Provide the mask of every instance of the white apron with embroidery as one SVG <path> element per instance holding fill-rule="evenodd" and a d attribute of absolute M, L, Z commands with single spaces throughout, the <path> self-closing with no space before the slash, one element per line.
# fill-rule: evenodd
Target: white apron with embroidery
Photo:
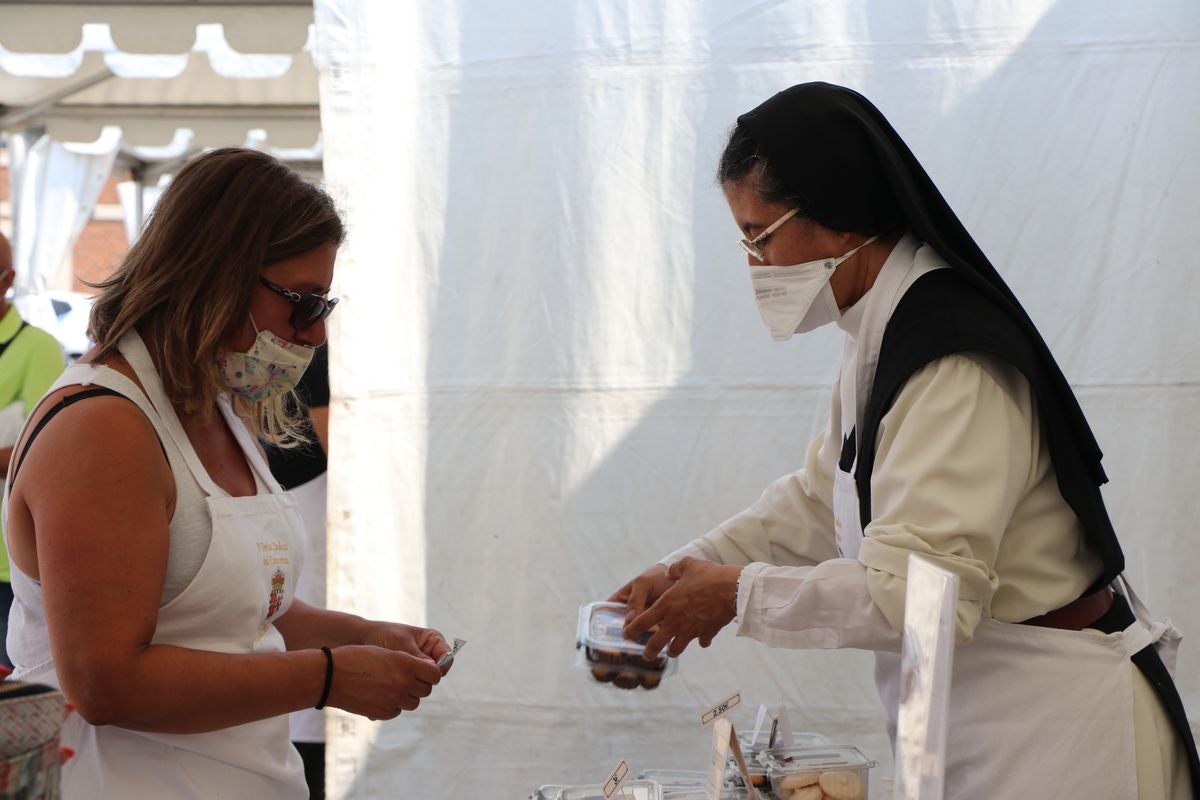
<path fill-rule="evenodd" d="M 1155 623 L 1127 583 L 1121 587 L 1139 620 L 1124 631 L 1108 635 L 1094 630 L 1068 631 L 981 619 L 970 642 L 956 649 L 953 664 L 945 791 L 947 800 L 1097 798 L 1120 800 L 1137 797 L 1132 655 L 1153 642 L 1172 673 L 1181 634 L 1169 621 Z M 843 438 L 861 421 L 871 387 L 883 330 L 905 288 L 930 268 L 936 255 L 921 247 L 911 269 L 880 273 L 855 342 L 848 339 L 841 394 Z M 843 557 L 857 559 L 863 537 L 854 469 L 847 473 L 839 469 L 835 477 L 833 504 L 838 547 Z M 888 716 L 889 733 L 894 743 L 899 694 L 900 654 L 876 653 L 876 684 Z"/>
<path fill-rule="evenodd" d="M 286 649 L 281 635 L 271 623 L 289 609 L 304 556 L 304 529 L 293 499 L 281 490 L 256 446 L 224 395 L 219 398 L 219 409 L 266 492 L 250 497 L 231 497 L 212 481 L 183 431 L 141 340 L 134 335 L 123 338 L 119 348 L 136 372 L 153 407 L 146 409 L 143 398 L 133 398 L 148 414 L 161 438 L 165 432 L 206 495 L 212 522 L 212 542 L 199 572 L 181 594 L 160 608 L 153 643 L 228 653 L 282 652 Z M 111 726 L 96 727 L 71 714 L 63 731 L 63 743 L 77 752 L 64 769 L 63 797 L 157 798 L 307 798 L 301 760 L 288 738 L 288 719 L 283 716 L 203 734 L 164 734 L 133 731 Z M 58 684 L 50 661 L 21 678 Z M 93 383 L 112 384 L 111 371 L 89 368 Z"/>

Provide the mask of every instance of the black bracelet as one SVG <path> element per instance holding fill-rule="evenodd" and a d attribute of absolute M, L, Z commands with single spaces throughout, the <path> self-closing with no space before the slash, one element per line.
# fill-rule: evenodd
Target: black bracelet
<path fill-rule="evenodd" d="M 326 658 L 326 667 L 324 685 L 320 699 L 314 709 L 320 710 L 324 708 L 328 699 L 331 690 L 333 677 L 334 665 L 331 649 L 327 646 L 322 646 L 320 649 L 324 654 Z"/>

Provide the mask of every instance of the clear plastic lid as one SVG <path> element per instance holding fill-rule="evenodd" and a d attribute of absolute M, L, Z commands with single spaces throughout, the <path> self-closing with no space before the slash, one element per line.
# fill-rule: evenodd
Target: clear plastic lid
<path fill-rule="evenodd" d="M 769 745 L 770 728 L 768 725 L 758 732 L 758 736 L 752 740 L 755 731 L 746 731 L 738 733 L 739 742 L 745 755 L 749 756 L 767 749 Z M 794 747 L 805 747 L 826 745 L 830 743 L 830 738 L 818 733 L 797 731 L 792 733 Z"/>
<path fill-rule="evenodd" d="M 567 788 L 563 785 L 544 785 L 534 790 L 529 799 L 530 800 L 557 800 L 563 788 Z"/>
<path fill-rule="evenodd" d="M 611 800 L 662 800 L 663 796 L 660 785 L 656 781 L 648 780 L 635 780 L 625 782 L 620 792 L 614 793 Z M 563 787 L 558 796 L 558 800 L 605 800 L 604 787 L 600 785 Z"/>
<path fill-rule="evenodd" d="M 578 645 L 593 651 L 637 656 L 639 661 L 646 642 L 652 634 L 646 633 L 636 641 L 627 639 L 623 636 L 623 629 L 627 608 L 624 604 L 604 602 L 595 602 L 581 607 L 579 619 Z M 648 668 L 665 668 L 671 659 L 663 653 L 656 661 L 642 664 Z"/>
<path fill-rule="evenodd" d="M 819 772 L 843 769 L 869 769 L 878 766 L 878 762 L 872 759 L 856 746 L 847 744 L 830 744 L 819 746 L 807 747 L 779 748 L 765 751 L 762 756 L 763 762 L 771 772 Z"/>
<path fill-rule="evenodd" d="M 664 792 L 664 800 L 708 800 L 709 795 L 706 790 L 689 790 L 681 792 Z M 721 800 L 747 800 L 750 796 L 749 791 L 744 788 L 727 788 L 722 790 L 719 796 Z"/>
<path fill-rule="evenodd" d="M 705 772 L 699 771 L 664 769 L 648 769 L 638 775 L 639 779 L 656 781 L 660 784 L 665 796 L 673 796 L 677 793 L 695 790 L 704 790 L 709 775 Z"/>

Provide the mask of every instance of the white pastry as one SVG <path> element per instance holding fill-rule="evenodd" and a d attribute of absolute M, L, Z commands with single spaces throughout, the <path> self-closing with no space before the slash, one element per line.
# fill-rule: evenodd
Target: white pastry
<path fill-rule="evenodd" d="M 788 797 L 787 800 L 822 800 L 824 795 L 819 785 L 814 784 L 794 790 Z"/>
<path fill-rule="evenodd" d="M 815 785 L 819 782 L 820 773 L 814 772 L 806 772 L 802 773 L 791 773 L 786 775 L 780 780 L 778 788 L 783 791 L 790 791 L 801 788 Z"/>
<path fill-rule="evenodd" d="M 863 782 L 855 772 L 844 770 L 823 772 L 820 776 L 819 783 L 824 793 L 837 800 L 866 800 L 866 788 Z"/>

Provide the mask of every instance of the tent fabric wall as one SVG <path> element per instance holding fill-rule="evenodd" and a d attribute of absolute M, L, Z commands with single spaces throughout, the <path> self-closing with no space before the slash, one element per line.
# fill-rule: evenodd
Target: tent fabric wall
<path fill-rule="evenodd" d="M 70 289 L 72 285 L 68 256 L 93 213 L 96 202 L 111 172 L 120 144 L 120 131 L 108 127 L 95 142 L 88 144 L 63 144 L 44 134 L 23 133 L 13 138 L 14 149 L 11 185 L 15 214 L 13 257 L 16 276 L 14 287 L 22 317 L 34 325 L 53 329 L 55 314 L 44 292 L 49 289 Z"/>
<path fill-rule="evenodd" d="M 634 767 L 704 768 L 709 741 L 697 713 L 740 687 L 748 703 L 788 701 L 799 725 L 858 742 L 892 769 L 867 653 L 773 651 L 724 632 L 708 651 L 692 650 L 658 691 L 628 693 L 592 683 L 572 666 L 577 607 L 605 595 L 659 557 L 750 504 L 767 482 L 799 466 L 805 445 L 824 423 L 840 344 L 832 328 L 774 345 L 756 314 L 736 231 L 711 176 L 735 115 L 795 82 L 825 80 L 852 86 L 872 98 L 900 132 L 1038 323 L 1074 384 L 1107 455 L 1107 499 L 1129 558 L 1128 576 L 1152 608 L 1184 629 L 1179 683 L 1191 715 L 1200 715 L 1200 582 L 1195 581 L 1200 385 L 1196 206 L 1200 199 L 1200 7 L 1190 0 L 1053 0 L 983 4 L 933 0 L 763 3 L 752 0 L 522 4 L 316 0 L 316 37 L 328 179 L 351 224 L 335 282 L 344 302 L 334 320 L 329 602 L 335 607 L 428 624 L 470 641 L 454 670 L 419 711 L 382 724 L 337 713 L 330 723 L 333 796 L 380 797 L 422 786 L 446 796 L 522 797 L 538 783 L 601 781 L 621 756 Z"/>

